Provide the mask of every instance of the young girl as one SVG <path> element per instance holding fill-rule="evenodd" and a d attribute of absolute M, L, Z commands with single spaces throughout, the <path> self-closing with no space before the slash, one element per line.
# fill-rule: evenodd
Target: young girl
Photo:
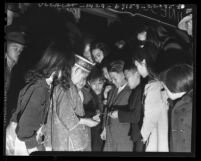
<path fill-rule="evenodd" d="M 52 105 L 53 105 L 50 109 L 48 116 L 47 125 L 48 133 L 47 131 L 46 149 L 54 151 L 91 151 L 90 136 L 90 129 L 87 127 L 92 127 L 97 126 L 99 122 L 94 120 L 91 118 L 84 118 L 85 112 L 83 108 L 83 93 L 81 93 L 80 88 L 84 86 L 86 82 L 87 77 L 90 72 L 93 65 L 90 61 L 80 56 L 75 54 L 70 64 L 69 73 L 70 75 L 69 86 L 63 87 L 62 82 L 55 87 L 53 94 Z"/>
<path fill-rule="evenodd" d="M 171 121 L 170 138 L 170 151 L 173 152 L 191 152 L 192 130 L 192 110 L 193 88 L 193 70 L 192 66 L 184 64 L 180 64 L 182 65 L 176 65 L 168 69 L 168 70 L 161 74 L 161 80 L 164 84 L 164 86 L 170 99 L 174 100 L 179 99 L 176 103 L 171 112 L 171 116 L 170 123 Z"/>
<path fill-rule="evenodd" d="M 146 43 L 144 47 L 140 48 L 136 51 L 135 52 L 133 56 L 133 60 L 135 64 L 137 67 L 139 74 L 144 78 L 149 76 L 149 80 L 145 87 L 144 92 L 144 115 L 143 122 L 141 130 L 141 134 L 143 139 L 143 142 L 146 143 L 146 147 L 145 151 L 158 152 L 165 152 L 169 151 L 168 146 L 168 111 L 167 96 L 164 92 L 160 91 L 164 88 L 163 87 L 160 81 L 156 78 L 155 69 L 155 63 L 157 56 L 157 52 L 156 48 L 152 44 Z"/>
<path fill-rule="evenodd" d="M 15 146 L 14 153 L 12 150 L 12 154 L 17 155 L 29 155 L 31 152 L 41 150 L 42 145 L 40 139 L 40 133 L 43 125 L 45 121 L 50 104 L 50 96 L 51 92 L 52 84 L 54 77 L 58 77 L 62 82 L 66 82 L 67 77 L 69 77 L 66 72 L 68 58 L 66 57 L 66 53 L 71 53 L 68 47 L 60 42 L 54 42 L 49 45 L 44 54 L 37 65 L 35 69 L 29 72 L 26 77 L 26 82 L 29 84 L 24 88 L 22 89 L 19 95 L 17 108 L 11 119 L 11 122 L 7 129 L 7 142 L 9 142 L 9 139 L 13 137 L 17 139 L 10 141 Z M 9 145 L 12 145 L 7 143 L 7 149 L 10 150 Z M 15 137 L 15 131 L 17 136 Z M 10 154 L 9 152 L 6 154 Z"/>

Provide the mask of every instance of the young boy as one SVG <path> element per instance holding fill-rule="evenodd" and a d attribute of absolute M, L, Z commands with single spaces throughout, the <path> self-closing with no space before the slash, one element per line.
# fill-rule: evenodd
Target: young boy
<path fill-rule="evenodd" d="M 142 123 L 143 115 L 142 97 L 143 88 L 140 80 L 140 76 L 138 72 L 137 73 L 137 68 L 131 63 L 133 62 L 127 62 L 124 67 L 124 73 L 125 77 L 128 82 L 128 86 L 132 89 L 131 96 L 130 94 L 128 105 L 124 106 L 113 106 L 114 109 L 119 109 L 109 113 L 109 116 L 114 119 L 117 118 L 119 119 L 120 123 L 131 123 L 131 127 L 129 133 L 133 142 L 133 150 L 137 152 L 142 152 L 143 150 L 143 143 L 141 140 L 141 135 L 140 131 Z"/>

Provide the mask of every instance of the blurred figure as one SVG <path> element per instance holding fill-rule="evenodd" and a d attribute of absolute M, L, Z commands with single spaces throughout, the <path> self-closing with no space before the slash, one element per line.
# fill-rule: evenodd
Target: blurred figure
<path fill-rule="evenodd" d="M 7 91 L 9 89 L 9 85 L 10 81 L 11 72 L 13 68 L 17 63 L 20 56 L 24 48 L 27 44 L 27 41 L 25 32 L 22 31 L 19 26 L 17 26 L 11 25 L 6 28 L 6 43 L 5 60 L 5 80 L 5 86 Z"/>
<path fill-rule="evenodd" d="M 169 98 L 173 100 L 177 100 L 177 101 L 173 108 L 171 112 L 170 123 L 171 123 L 170 136 L 170 152 L 191 152 L 192 138 L 192 110 L 193 90 L 193 70 L 192 66 L 184 64 L 180 64 L 182 65 L 176 65 L 170 68 L 161 74 L 161 80 L 163 83 L 166 91 Z"/>

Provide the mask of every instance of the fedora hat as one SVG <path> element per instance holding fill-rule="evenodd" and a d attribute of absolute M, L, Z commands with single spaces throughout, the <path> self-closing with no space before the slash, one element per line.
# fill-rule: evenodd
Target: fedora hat
<path fill-rule="evenodd" d="M 9 26 L 7 26 L 6 31 L 6 40 L 9 41 L 10 41 L 24 45 L 27 45 L 28 44 L 27 39 L 27 35 L 25 31 L 24 32 L 22 28 L 11 25 Z"/>

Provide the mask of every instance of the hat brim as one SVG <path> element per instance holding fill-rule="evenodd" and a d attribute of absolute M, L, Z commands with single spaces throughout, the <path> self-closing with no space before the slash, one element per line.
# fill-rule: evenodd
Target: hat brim
<path fill-rule="evenodd" d="M 191 19 L 192 21 L 192 14 L 189 15 L 185 17 L 179 22 L 178 27 L 179 29 L 183 30 L 187 30 L 186 26 L 186 22 L 190 21 Z"/>

